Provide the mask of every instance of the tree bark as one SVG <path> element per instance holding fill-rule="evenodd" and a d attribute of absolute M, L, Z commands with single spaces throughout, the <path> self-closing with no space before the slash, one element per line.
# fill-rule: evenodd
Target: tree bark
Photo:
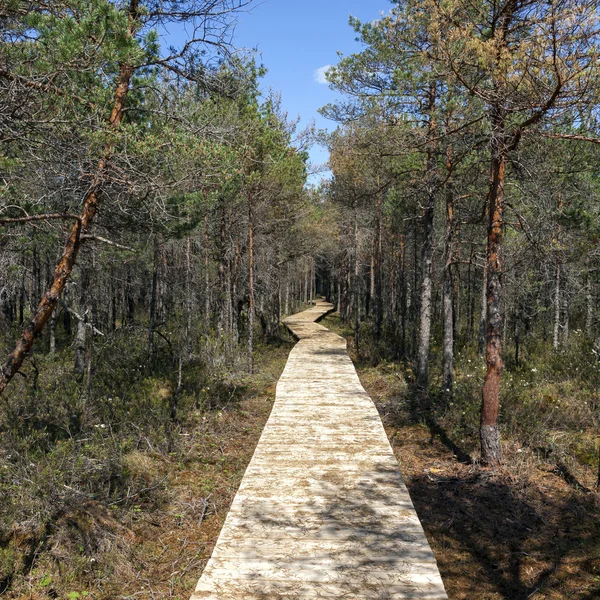
<path fill-rule="evenodd" d="M 373 275 L 372 282 L 373 290 L 372 297 L 375 320 L 374 325 L 375 340 L 379 341 L 381 337 L 383 318 L 382 278 L 382 221 L 383 195 L 381 191 L 377 196 L 376 211 L 375 236 L 373 256 Z M 379 176 L 378 178 L 378 186 L 379 184 Z"/>
<path fill-rule="evenodd" d="M 186 250 L 185 254 L 186 274 L 185 273 L 186 315 L 185 342 L 188 360 L 190 360 L 192 356 L 192 342 L 191 338 L 192 320 L 192 308 L 191 285 L 191 242 L 190 233 L 188 232 L 186 236 Z"/>
<path fill-rule="evenodd" d="M 232 322 L 233 344 L 236 349 L 239 342 L 239 312 L 237 302 L 238 277 L 240 253 L 239 246 L 239 239 L 236 237 L 233 243 L 233 252 L 234 258 L 233 262 L 232 285 L 231 299 L 232 305 Z"/>
<path fill-rule="evenodd" d="M 254 234 L 253 227 L 253 221 L 252 200 L 250 195 L 248 201 L 248 212 L 249 256 L 249 320 L 248 343 L 248 371 L 253 374 L 254 329 L 255 315 L 254 288 L 254 253 L 253 238 Z"/>
<path fill-rule="evenodd" d="M 593 306 L 592 279 L 589 267 L 589 257 L 587 261 L 586 278 L 586 311 L 585 332 L 588 339 L 593 339 L 593 313 L 594 311 Z"/>
<path fill-rule="evenodd" d="M 0 395 L 4 390 L 10 381 L 19 370 L 28 354 L 32 350 L 34 342 L 44 329 L 58 302 L 70 277 L 78 255 L 81 243 L 80 235 L 89 231 L 101 200 L 101 187 L 102 179 L 115 143 L 109 140 L 104 149 L 103 154 L 97 165 L 96 171 L 89 188 L 84 197 L 81 213 L 72 228 L 60 261 L 55 270 L 51 286 L 45 292 L 29 324 L 23 331 L 14 348 L 0 369 Z M 119 128 L 124 114 L 125 104 L 134 70 L 133 65 L 121 63 L 108 126 L 115 131 Z M 133 37 L 137 24 L 139 0 L 129 0 L 127 37 Z"/>
<path fill-rule="evenodd" d="M 406 337 L 407 305 L 407 289 L 406 266 L 405 253 L 406 255 L 406 245 L 405 234 L 402 232 L 400 240 L 399 265 L 399 273 L 400 279 L 399 283 L 400 309 L 400 356 L 404 357 L 406 354 Z"/>
<path fill-rule="evenodd" d="M 354 216 L 354 296 L 354 334 L 355 350 L 358 356 L 359 350 L 360 326 L 360 278 L 359 251 L 359 239 L 358 218 L 356 206 L 355 205 Z"/>
<path fill-rule="evenodd" d="M 570 328 L 569 318 L 570 316 L 569 311 L 570 313 L 569 298 L 565 292 L 563 295 L 563 312 L 564 316 L 563 327 L 563 338 L 562 342 L 565 349 L 567 347 L 569 342 Z"/>
<path fill-rule="evenodd" d="M 148 336 L 148 353 L 150 360 L 152 359 L 154 350 L 154 336 L 157 318 L 158 293 L 159 279 L 159 269 L 161 249 L 159 240 L 155 240 L 155 244 L 152 281 L 151 290 L 151 295 L 149 321 Z"/>
<path fill-rule="evenodd" d="M 208 227 L 208 216 L 206 213 L 204 216 L 204 296 L 205 304 L 204 308 L 205 327 L 207 334 L 210 330 L 210 284 L 209 261 L 209 250 Z"/>
<path fill-rule="evenodd" d="M 375 239 L 373 239 L 371 250 L 370 264 L 368 293 L 366 294 L 365 309 L 365 316 L 369 318 L 371 311 L 372 303 L 374 299 L 375 291 Z"/>
<path fill-rule="evenodd" d="M 452 185 L 448 182 L 448 188 L 446 192 L 446 230 L 445 251 L 446 261 L 444 273 L 443 292 L 443 357 L 442 392 L 451 393 L 453 385 L 453 358 L 454 336 L 453 291 L 452 267 L 453 259 L 454 212 L 454 202 Z"/>
<path fill-rule="evenodd" d="M 481 458 L 483 465 L 498 466 L 501 461 L 501 450 L 498 426 L 500 384 L 503 367 L 501 354 L 502 336 L 502 269 L 501 258 L 503 235 L 504 189 L 506 157 L 506 147 L 504 131 L 504 117 L 496 106 L 493 112 L 492 154 L 489 199 L 489 217 L 486 265 L 487 274 L 486 370 L 482 392 L 482 401 L 480 435 L 481 443 Z"/>
<path fill-rule="evenodd" d="M 554 302 L 554 317 L 553 340 L 553 350 L 556 352 L 559 348 L 559 338 L 561 314 L 561 296 L 560 291 L 561 267 L 557 256 L 555 270 Z"/>
<path fill-rule="evenodd" d="M 427 112 L 429 116 L 428 133 L 428 144 L 426 170 L 427 174 L 427 196 L 422 219 L 423 227 L 423 236 L 421 258 L 421 269 L 420 306 L 417 357 L 417 369 L 416 380 L 418 389 L 422 392 L 426 392 L 428 387 L 429 371 L 429 352 L 432 315 L 432 271 L 435 197 L 436 184 L 435 171 L 435 160 L 436 142 L 434 141 L 436 129 L 436 124 L 433 114 L 436 96 L 436 87 L 432 85 L 428 97 Z"/>
<path fill-rule="evenodd" d="M 75 348 L 74 371 L 76 377 L 80 382 L 83 377 L 85 369 L 86 337 L 86 324 L 83 319 L 78 321 L 77 325 L 75 343 Z M 85 312 L 81 310 L 83 318 L 85 318 Z"/>
<path fill-rule="evenodd" d="M 56 323 L 56 319 L 54 311 L 50 319 L 50 330 L 49 349 L 50 355 L 54 355 L 56 351 L 56 329 L 55 325 Z"/>
<path fill-rule="evenodd" d="M 481 295 L 481 306 L 479 330 L 479 339 L 478 352 L 481 357 L 485 357 L 486 341 L 487 311 L 487 283 L 488 279 L 487 268 L 487 264 L 484 264 L 483 271 L 483 275 Z M 487 262 L 487 250 L 485 261 Z"/>

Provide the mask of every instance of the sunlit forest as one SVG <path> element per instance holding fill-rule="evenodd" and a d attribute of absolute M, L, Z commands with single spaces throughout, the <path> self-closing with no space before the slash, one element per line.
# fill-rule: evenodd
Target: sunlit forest
<path fill-rule="evenodd" d="M 338 99 L 320 110 L 335 125 L 331 132 L 302 126 L 286 112 L 281 96 L 260 87 L 266 68 L 260 56 L 235 48 L 234 24 L 252 0 L 67 0 L 43 2 L 0 1 L 0 597 L 35 599 L 188 598 L 208 558 L 272 407 L 276 385 L 295 340 L 282 321 L 322 297 L 334 306 L 322 324 L 344 337 L 363 385 L 375 402 L 452 600 L 600 598 L 600 121 L 600 9 L 587 0 L 394 0 L 373 8 L 373 21 L 349 20 L 348 33 L 360 42 L 360 51 L 342 56 L 325 74 Z M 329 149 L 329 171 L 315 184 L 308 151 L 316 143 Z M 169 27 L 185 31 L 186 39 L 172 48 L 161 41 Z"/>

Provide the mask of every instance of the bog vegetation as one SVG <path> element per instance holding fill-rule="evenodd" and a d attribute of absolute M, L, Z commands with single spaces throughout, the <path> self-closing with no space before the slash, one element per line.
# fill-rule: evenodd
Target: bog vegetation
<path fill-rule="evenodd" d="M 198 523 L 227 506 L 228 491 L 215 505 L 208 501 L 217 486 L 235 487 L 244 456 L 229 474 L 225 448 L 242 444 L 248 453 L 267 409 L 261 404 L 254 417 L 252 398 L 267 397 L 290 342 L 279 321 L 319 294 L 333 302 L 356 359 L 365 370 L 376 368 L 390 389 L 391 412 L 428 426 L 463 462 L 509 470 L 516 452 L 548 462 L 569 485 L 592 497 L 600 475 L 598 437 L 600 366 L 600 209 L 598 96 L 600 12 L 593 1 L 396 0 L 375 22 L 350 21 L 363 50 L 343 58 L 326 75 L 341 100 L 321 110 L 340 126 L 319 140 L 330 147 L 332 178 L 316 188 L 307 185 L 307 148 L 320 134 L 298 129 L 281 108 L 279 98 L 258 93 L 263 66 L 231 46 L 231 27 L 247 0 L 3 2 L 0 6 L 0 581 L 0 592 L 13 597 L 134 597 L 140 589 L 148 598 L 186 595 L 204 557 L 178 555 L 168 541 L 149 555 L 133 552 L 136 521 L 177 529 L 188 518 Z M 185 477 L 204 477 L 201 491 L 178 512 L 166 511 L 175 474 L 180 487 Z M 161 583 L 144 578 L 167 559 L 172 568 Z"/>

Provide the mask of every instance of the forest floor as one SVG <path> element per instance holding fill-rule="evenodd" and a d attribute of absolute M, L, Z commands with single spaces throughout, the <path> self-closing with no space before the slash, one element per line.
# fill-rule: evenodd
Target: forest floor
<path fill-rule="evenodd" d="M 504 463 L 501 469 L 494 471 L 479 466 L 445 425 L 444 419 L 417 417 L 409 411 L 408 390 L 402 363 L 386 362 L 373 366 L 353 355 L 351 332 L 344 332 L 337 317 L 329 316 L 322 324 L 347 336 L 349 348 L 363 386 L 376 403 L 414 504 L 436 557 L 450 600 L 548 600 L 569 599 L 590 600 L 600 598 L 600 493 L 592 489 L 596 474 L 593 469 L 578 468 L 577 479 L 568 471 L 512 439 L 503 439 Z"/>
<path fill-rule="evenodd" d="M 376 402 L 414 503 L 435 554 L 450 600 L 555 600 L 563 598 L 586 600 L 600 598 L 600 497 L 593 489 L 596 473 L 592 466 L 568 469 L 505 434 L 503 439 L 504 467 L 496 472 L 479 467 L 473 450 L 443 415 L 437 420 L 411 414 L 407 400 L 409 371 L 403 363 L 381 362 L 375 366 L 352 355 L 364 387 Z M 177 452 L 142 449 L 129 451 L 123 459 L 130 479 L 137 482 L 137 492 L 119 504 L 73 498 L 72 509 L 62 513 L 43 542 L 19 559 L 14 548 L 26 549 L 29 541 L 20 528 L 15 528 L 8 546 L 0 547 L 0 573 L 18 560 L 31 561 L 25 572 L 12 580 L 4 596 L 8 599 L 42 600 L 47 598 L 105 600 L 126 599 L 187 600 L 209 557 L 229 508 L 271 410 L 275 396 L 275 387 L 294 342 L 290 338 L 262 347 L 256 354 L 255 376 L 239 375 L 237 392 L 213 405 L 189 412 L 179 426 Z M 323 324 L 351 338 L 335 316 L 328 316 Z"/>
<path fill-rule="evenodd" d="M 136 503 L 128 502 L 127 506 L 111 505 L 99 501 L 77 502 L 53 527 L 43 545 L 37 547 L 31 569 L 11 582 L 5 598 L 39 600 L 49 598 L 103 600 L 129 599 L 152 600 L 188 600 L 211 553 L 230 506 L 271 410 L 275 396 L 275 387 L 294 343 L 290 337 L 271 345 L 261 346 L 256 356 L 254 376 L 244 375 L 234 400 L 190 413 L 181 424 L 178 434 L 182 439 L 176 452 L 135 451 L 128 454 L 125 461 L 128 471 L 147 483 L 145 492 Z M 3 551 L 0 545 L 0 559 L 8 562 L 10 548 L 27 546 L 27 540 L 13 539 L 14 544 Z"/>

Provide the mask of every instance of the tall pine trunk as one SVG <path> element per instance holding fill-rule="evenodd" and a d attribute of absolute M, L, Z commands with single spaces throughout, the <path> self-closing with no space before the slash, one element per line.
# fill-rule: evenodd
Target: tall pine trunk
<path fill-rule="evenodd" d="M 249 265 L 248 269 L 249 283 L 249 303 L 248 358 L 248 370 L 251 374 L 253 371 L 254 332 L 255 316 L 254 281 L 254 238 L 253 221 L 252 200 L 250 195 L 248 201 L 248 226 L 249 244 L 248 251 Z"/>
<path fill-rule="evenodd" d="M 374 259 L 373 272 L 373 286 L 374 318 L 375 316 L 374 328 L 375 340 L 380 340 L 382 331 L 383 315 L 382 276 L 382 218 L 383 198 L 382 191 L 377 194 L 375 234 L 374 250 L 373 255 Z"/>
<path fill-rule="evenodd" d="M 428 133 L 428 145 L 426 166 L 427 180 L 427 195 L 422 219 L 423 229 L 423 237 L 421 255 L 421 276 L 419 326 L 417 344 L 417 369 L 416 380 L 418 389 L 423 392 L 427 392 L 429 375 L 429 351 L 432 316 L 432 273 L 435 199 L 436 179 L 435 175 L 436 151 L 436 144 L 435 140 L 436 124 L 433 114 L 436 97 L 436 89 L 432 84 L 428 96 L 427 112 L 429 116 Z"/>
<path fill-rule="evenodd" d="M 453 189 L 449 182 L 446 192 L 446 229 L 445 250 L 446 262 L 444 272 L 442 306 L 443 304 L 443 349 L 442 392 L 451 393 L 453 385 L 453 364 L 454 330 L 453 293 L 452 262 L 453 264 L 454 206 Z"/>
<path fill-rule="evenodd" d="M 561 288 L 560 284 L 561 274 L 561 264 L 557 256 L 555 267 L 554 296 L 554 315 L 553 338 L 553 350 L 558 352 L 559 346 L 560 321 L 561 319 Z"/>
<path fill-rule="evenodd" d="M 191 280 L 191 240 L 189 231 L 186 236 L 185 267 L 186 265 L 185 280 L 185 295 L 186 317 L 185 340 L 187 355 L 187 359 L 190 360 L 192 356 L 192 340 L 191 336 L 192 324 L 192 303 Z"/>
<path fill-rule="evenodd" d="M 479 335 L 478 352 L 481 357 L 485 357 L 486 345 L 487 312 L 487 283 L 488 279 L 487 270 L 487 250 L 484 259 L 484 264 L 482 277 L 481 300 L 481 306 L 479 328 Z"/>
<path fill-rule="evenodd" d="M 589 266 L 589 257 L 586 262 L 586 287 L 585 285 L 586 293 L 586 310 L 585 333 L 589 340 L 593 338 L 593 314 L 594 310 L 592 288 L 592 279 Z"/>
<path fill-rule="evenodd" d="M 204 310 L 205 330 L 207 334 L 210 330 L 210 284 L 209 261 L 209 248 L 208 225 L 208 216 L 206 213 L 204 216 L 204 281 L 204 299 L 205 303 Z"/>
<path fill-rule="evenodd" d="M 496 106 L 493 113 L 492 155 L 489 200 L 489 217 L 486 265 L 487 274 L 486 370 L 482 392 L 482 404 L 480 429 L 481 451 L 481 459 L 484 465 L 497 466 L 501 461 L 501 451 L 498 425 L 500 384 L 503 367 L 501 352 L 502 348 L 502 266 L 501 259 L 503 236 L 505 165 L 506 167 L 506 148 L 504 116 Z"/>
<path fill-rule="evenodd" d="M 359 350 L 360 324 L 360 276 L 359 253 L 359 239 L 358 218 L 356 206 L 355 205 L 354 218 L 354 283 L 353 287 L 354 297 L 354 334 L 355 350 L 358 356 Z"/>
<path fill-rule="evenodd" d="M 155 242 L 152 280 L 151 289 L 150 310 L 149 317 L 148 340 L 148 353 L 150 360 L 152 360 L 154 349 L 154 336 L 156 327 L 158 306 L 159 282 L 159 274 L 161 255 L 161 243 L 157 238 Z"/>

